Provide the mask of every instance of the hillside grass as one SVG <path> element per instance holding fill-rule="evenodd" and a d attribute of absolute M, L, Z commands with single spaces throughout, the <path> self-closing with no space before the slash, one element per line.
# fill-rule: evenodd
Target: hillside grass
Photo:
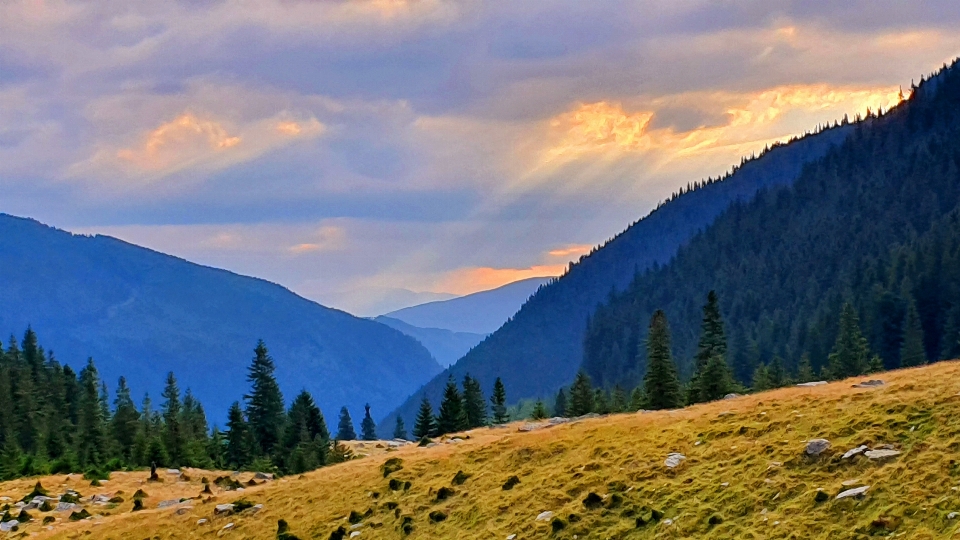
<path fill-rule="evenodd" d="M 341 525 L 350 533 L 349 513 L 365 514 L 358 539 L 504 539 L 515 533 L 518 538 L 658 538 L 829 539 L 889 536 L 916 539 L 959 537 L 960 519 L 948 520 L 949 512 L 960 512 L 960 361 L 878 375 L 888 384 L 876 389 L 851 388 L 857 378 L 812 388 L 792 387 L 673 411 L 612 415 L 520 434 L 519 424 L 468 432 L 469 440 L 426 448 L 407 447 L 370 456 L 300 476 L 286 477 L 239 493 L 223 491 L 179 515 L 170 509 L 129 512 L 129 502 L 118 505 L 105 517 L 77 523 L 57 522 L 51 532 L 34 523 L 22 529 L 38 538 L 258 538 L 274 538 L 278 519 L 285 519 L 297 537 L 326 539 Z M 881 463 L 860 456 L 841 461 L 843 452 L 860 445 L 892 444 L 904 453 Z M 213 506 L 242 497 L 265 508 L 255 515 L 213 517 Z M 146 476 L 142 473 L 117 473 L 100 491 L 135 491 Z M 186 496 L 195 496 L 199 485 L 167 481 L 163 487 L 144 486 L 154 499 L 168 498 L 180 483 Z M 32 479 L 0 484 L 0 493 L 20 499 L 36 481 Z M 814 438 L 830 439 L 832 448 L 816 459 L 805 456 L 805 442 Z M 834 499 L 842 490 L 863 485 L 870 487 L 863 499 Z M 403 468 L 385 478 L 380 466 L 389 458 L 401 458 Z M 552 510 L 565 526 L 555 532 L 550 521 L 535 521 L 538 513 Z M 663 465 L 669 452 L 681 452 L 688 458 L 675 470 Z M 637 528 L 637 516 L 649 520 L 652 509 L 663 513 L 663 519 Z M 391 491 L 389 479 L 411 482 L 409 490 Z M 603 500 L 590 510 L 583 502 L 593 492 Z M 403 518 L 410 517 L 413 528 L 406 536 L 400 530 Z M 509 491 L 501 487 L 514 474 L 521 482 Z M 429 520 L 431 512 L 443 512 L 448 518 L 436 524 Z M 437 501 L 440 488 L 453 488 L 453 496 Z M 459 470 L 470 476 L 459 486 L 452 482 Z M 821 503 L 814 499 L 820 489 L 830 497 Z M 51 488 L 63 481 L 61 476 L 49 479 Z M 93 488 L 76 487 L 86 496 Z M 195 483 L 201 473 L 190 472 Z"/>

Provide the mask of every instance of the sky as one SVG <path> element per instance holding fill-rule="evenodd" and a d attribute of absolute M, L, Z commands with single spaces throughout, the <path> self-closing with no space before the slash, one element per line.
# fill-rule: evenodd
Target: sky
<path fill-rule="evenodd" d="M 0 210 L 76 232 L 106 234 L 201 263 L 271 280 L 326 305 L 367 317 L 416 303 L 484 290 L 527 277 L 557 275 L 592 247 L 612 237 L 686 183 L 718 175 L 769 144 L 843 117 L 896 104 L 901 90 L 960 54 L 960 12 L 954 0 L 650 1 L 297 0 L 25 1 L 0 2 Z"/>

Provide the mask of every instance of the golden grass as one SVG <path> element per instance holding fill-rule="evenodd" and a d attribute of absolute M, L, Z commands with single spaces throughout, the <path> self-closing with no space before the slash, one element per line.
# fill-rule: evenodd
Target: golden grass
<path fill-rule="evenodd" d="M 357 540 L 404 537 L 399 528 L 404 515 L 413 519 L 409 539 L 454 538 L 470 539 L 541 538 L 643 538 L 846 539 L 877 535 L 916 539 L 959 537 L 960 519 L 948 520 L 947 514 L 960 509 L 960 361 L 881 374 L 887 385 L 877 389 L 853 389 L 850 380 L 812 388 L 789 388 L 673 411 L 607 416 L 525 433 L 516 432 L 518 425 L 468 432 L 470 440 L 428 448 L 408 447 L 262 485 L 242 493 L 222 493 L 179 516 L 171 509 L 129 513 L 129 503 L 121 504 L 102 519 L 69 524 L 58 522 L 51 532 L 34 523 L 23 530 L 40 533 L 35 538 L 169 539 L 212 538 L 274 539 L 278 519 L 285 519 L 298 538 L 327 538 L 339 525 L 349 529 L 349 512 L 367 513 Z M 861 457 L 841 461 L 842 452 L 859 445 L 894 444 L 903 454 L 880 464 Z M 213 517 L 213 505 L 242 497 L 265 506 L 255 515 Z M 150 509 L 180 488 L 189 497 L 200 490 L 196 471 L 191 484 L 147 484 Z M 379 467 L 393 456 L 403 459 L 403 469 L 389 476 L 412 484 L 409 491 L 391 491 Z M 145 473 L 119 473 L 100 491 L 135 491 Z M 804 455 L 805 440 L 826 437 L 834 446 L 817 460 Z M 863 499 L 833 499 L 852 480 L 871 487 Z M 36 479 L 0 483 L 0 493 L 22 498 Z M 550 510 L 567 525 L 555 533 L 549 521 L 535 522 L 537 514 Z M 664 520 L 637 528 L 636 515 L 648 517 L 650 508 L 664 512 Z M 681 452 L 688 457 L 675 471 L 666 468 L 663 461 L 669 452 Z M 587 509 L 582 501 L 591 491 L 605 498 L 601 508 Z M 510 475 L 517 475 L 521 482 L 509 492 L 501 487 Z M 437 502 L 440 487 L 454 488 L 454 496 Z M 471 475 L 461 486 L 451 484 L 458 470 Z M 433 524 L 427 515 L 438 510 L 449 517 Z M 826 502 L 814 502 L 818 487 L 831 496 Z M 94 491 L 79 482 L 74 486 L 86 495 Z M 53 489 L 63 476 L 48 479 Z M 220 530 L 228 523 L 236 524 L 231 531 Z"/>

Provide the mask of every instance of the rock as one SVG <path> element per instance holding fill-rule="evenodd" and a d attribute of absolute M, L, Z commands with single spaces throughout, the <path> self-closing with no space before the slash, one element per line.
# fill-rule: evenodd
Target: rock
<path fill-rule="evenodd" d="M 235 524 L 232 522 L 228 523 L 221 529 L 224 530 L 229 530 L 233 528 L 234 528 Z"/>
<path fill-rule="evenodd" d="M 506 540 L 516 540 L 517 536 L 516 534 L 511 534 L 506 537 Z"/>
<path fill-rule="evenodd" d="M 666 467 L 671 468 L 675 468 L 680 465 L 681 462 L 686 459 L 686 456 L 680 453 L 669 453 L 665 461 Z"/>
<path fill-rule="evenodd" d="M 547 427 L 552 424 L 546 423 L 537 423 L 529 422 L 520 426 L 518 429 L 519 432 L 529 432 L 537 430 L 542 428 Z"/>
<path fill-rule="evenodd" d="M 868 458 L 872 460 L 879 460 L 888 458 L 896 456 L 902 453 L 896 450 L 890 449 L 878 449 L 874 450 L 867 451 L 864 455 Z"/>
<path fill-rule="evenodd" d="M 356 538 L 354 537 L 360 536 L 361 532 L 359 531 L 353 531 L 355 532 L 351 532 L 349 537 L 352 538 Z"/>
<path fill-rule="evenodd" d="M 550 511 L 544 511 L 537 516 L 536 519 L 537 522 L 546 521 L 548 521 L 553 518 L 554 514 L 554 512 Z"/>
<path fill-rule="evenodd" d="M 814 387 L 824 385 L 828 384 L 827 383 L 826 381 L 814 381 L 816 382 L 812 382 L 800 383 L 795 386 L 802 387 Z"/>
<path fill-rule="evenodd" d="M 863 496 L 870 486 L 864 486 L 855 488 L 843 491 L 836 496 L 837 500 L 846 498 L 851 497 L 859 497 Z"/>
<path fill-rule="evenodd" d="M 258 480 L 273 480 L 275 476 L 271 473 L 256 472 L 258 473 L 255 473 L 254 478 Z"/>
<path fill-rule="evenodd" d="M 731 411 L 723 411 L 718 414 L 718 417 L 722 417 L 733 416 L 735 413 Z"/>
<path fill-rule="evenodd" d="M 947 519 L 950 520 L 956 519 L 959 515 L 960 517 L 960 513 L 956 512 L 952 512 L 947 515 Z"/>
<path fill-rule="evenodd" d="M 723 487 L 729 487 L 729 482 L 724 482 L 720 484 L 722 488 Z"/>
<path fill-rule="evenodd" d="M 169 475 L 180 475 L 181 473 L 182 472 L 178 469 L 167 469 L 166 472 Z"/>
<path fill-rule="evenodd" d="M 205 518 L 202 518 L 197 521 L 196 525 L 202 525 L 208 522 L 209 521 Z"/>
<path fill-rule="evenodd" d="M 53 511 L 60 512 L 73 511 L 80 508 L 78 504 L 67 502 L 60 502 Z"/>
<path fill-rule="evenodd" d="M 669 518 L 663 521 L 663 523 L 665 526 L 669 526 L 673 524 L 674 522 L 674 520 Z"/>
<path fill-rule="evenodd" d="M 875 380 L 871 380 L 863 381 L 859 383 L 852 385 L 853 388 L 874 388 L 885 385 L 884 381 L 877 379 Z"/>
<path fill-rule="evenodd" d="M 814 439 L 807 442 L 805 450 L 806 454 L 812 456 L 818 456 L 831 447 L 831 443 L 825 439 Z"/>
<path fill-rule="evenodd" d="M 234 505 L 229 503 L 224 504 L 220 504 L 215 506 L 214 513 L 215 515 L 224 514 L 229 514 L 233 513 L 234 509 Z"/>
<path fill-rule="evenodd" d="M 734 399 L 740 397 L 740 395 L 736 393 L 728 393 L 730 394 L 726 394 L 723 398 L 725 400 Z"/>
<path fill-rule="evenodd" d="M 852 480 L 847 480 L 842 482 L 841 485 L 845 487 L 848 487 L 860 484 L 861 483 L 859 479 L 854 479 Z"/>
<path fill-rule="evenodd" d="M 5 532 L 10 532 L 18 530 L 19 526 L 19 522 L 16 520 L 10 520 L 5 522 L 0 523 L 0 531 Z"/>
<path fill-rule="evenodd" d="M 166 508 L 178 505 L 181 501 L 178 499 L 172 499 L 170 500 L 166 500 L 162 501 L 158 504 L 158 508 Z"/>
<path fill-rule="evenodd" d="M 862 453 L 869 449 L 865 444 L 860 446 L 849 450 L 843 454 L 842 459 L 847 459 Z"/>
<path fill-rule="evenodd" d="M 183 515 L 193 509 L 193 506 L 185 506 L 178 508 L 175 513 L 175 515 Z"/>

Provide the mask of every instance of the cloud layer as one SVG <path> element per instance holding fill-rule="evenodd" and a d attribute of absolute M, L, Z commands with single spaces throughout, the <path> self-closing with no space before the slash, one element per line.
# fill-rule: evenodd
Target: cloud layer
<path fill-rule="evenodd" d="M 324 303 L 369 316 L 414 301 L 466 293 L 526 277 L 557 274 L 589 248 L 616 233 L 682 184 L 721 172 L 766 145 L 839 118 L 897 103 L 900 88 L 960 53 L 960 13 L 952 1 L 738 1 L 484 2 L 468 0 L 281 0 L 252 3 L 13 0 L 0 6 L 0 209 L 70 229 L 106 233 L 195 260 L 274 280 Z"/>

